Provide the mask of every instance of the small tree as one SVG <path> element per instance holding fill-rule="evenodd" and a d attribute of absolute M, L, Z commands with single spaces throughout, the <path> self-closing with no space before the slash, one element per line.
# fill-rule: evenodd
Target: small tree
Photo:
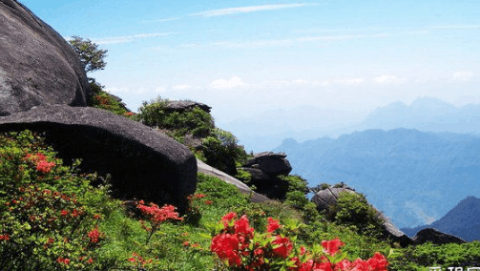
<path fill-rule="evenodd" d="M 84 39 L 78 36 L 72 36 L 73 39 L 69 41 L 73 48 L 76 52 L 84 68 L 87 73 L 93 71 L 99 70 L 103 70 L 107 63 L 103 60 L 107 55 L 108 50 L 102 50 L 98 49 L 98 45 L 94 43 L 89 39 L 84 40 Z"/>

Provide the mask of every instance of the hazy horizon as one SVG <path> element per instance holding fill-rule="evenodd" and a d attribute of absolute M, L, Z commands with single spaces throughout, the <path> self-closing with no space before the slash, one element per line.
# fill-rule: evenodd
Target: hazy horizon
<path fill-rule="evenodd" d="M 457 106 L 480 102 L 480 52 L 480 2 L 463 0 L 385 1 L 374 0 L 360 1 L 261 1 L 255 0 L 239 1 L 128 1 L 58 0 L 46 1 L 21 0 L 27 7 L 66 38 L 76 35 L 90 39 L 108 51 L 106 70 L 88 74 L 106 87 L 107 91 L 122 98 L 129 108 L 136 111 L 143 101 L 148 101 L 159 96 L 170 99 L 190 99 L 210 105 L 217 125 L 221 127 L 237 120 L 249 118 L 262 127 L 264 112 L 286 111 L 299 113 L 283 120 L 282 125 L 298 129 L 302 108 L 317 108 L 323 115 L 313 116 L 314 126 L 325 127 L 358 121 L 376 108 L 398 101 L 409 104 L 419 97 L 434 97 Z M 273 126 L 265 129 L 272 133 Z"/>

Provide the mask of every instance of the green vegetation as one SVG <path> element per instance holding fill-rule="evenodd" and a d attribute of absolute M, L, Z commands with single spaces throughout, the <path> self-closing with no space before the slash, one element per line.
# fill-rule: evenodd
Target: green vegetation
<path fill-rule="evenodd" d="M 326 210 L 324 212 L 326 216 L 329 220 L 341 225 L 349 226 L 354 232 L 381 237 L 382 235 L 382 225 L 383 221 L 377 216 L 377 212 L 367 201 L 364 195 L 359 194 L 352 192 L 345 192 L 340 192 L 339 198 L 337 200 L 337 204 L 331 206 Z"/>
<path fill-rule="evenodd" d="M 102 50 L 98 49 L 98 45 L 92 42 L 91 40 L 87 39 L 86 40 L 78 36 L 72 36 L 73 40 L 68 40 L 79 57 L 80 62 L 87 73 L 93 71 L 99 70 L 103 70 L 107 63 L 103 60 L 106 56 L 107 50 Z"/>
<path fill-rule="evenodd" d="M 236 165 L 246 160 L 247 155 L 243 147 L 238 144 L 238 140 L 231 133 L 222 130 L 215 127 L 213 117 L 207 112 L 196 106 L 192 108 L 183 110 L 176 110 L 169 107 L 170 101 L 159 97 L 149 102 L 144 102 L 135 119 L 151 127 L 157 127 L 163 130 L 170 136 L 179 142 L 188 146 L 195 154 L 197 158 L 216 168 L 232 175 L 237 174 Z M 191 144 L 188 139 L 193 140 Z"/>
<path fill-rule="evenodd" d="M 105 88 L 97 83 L 94 79 L 90 78 L 90 83 L 89 83 L 92 94 L 92 96 L 88 103 L 88 106 L 105 110 L 109 111 L 115 114 L 120 115 L 127 117 L 132 117 L 133 115 L 125 106 L 124 104 L 120 102 L 114 97 L 102 89 Z"/>
<path fill-rule="evenodd" d="M 267 218 L 272 217 L 285 227 L 284 234 L 291 237 L 295 244 L 314 250 L 322 240 L 331 240 L 337 237 L 345 243 L 342 250 L 350 261 L 360 258 L 365 259 L 372 257 L 377 251 L 388 257 L 391 270 L 423 270 L 429 266 L 479 266 L 480 248 L 478 241 L 460 245 L 452 244 L 440 246 L 429 244 L 403 249 L 378 239 L 373 229 L 365 231 L 360 229 L 370 229 L 369 225 L 376 222 L 362 217 L 371 215 L 364 201 L 342 196 L 336 209 L 335 222 L 324 219 L 298 192 L 306 187 L 304 180 L 294 176 L 283 177 L 291 184 L 285 202 L 275 201 L 260 203 L 250 203 L 248 196 L 240 193 L 237 188 L 213 177 L 199 174 L 196 194 L 190 196 L 190 206 L 182 221 L 164 220 L 154 226 L 145 222 L 152 218 L 139 212 L 140 202 L 125 202 L 109 197 L 109 185 L 94 175 L 86 175 L 76 169 L 77 161 L 73 167 L 66 167 L 51 147 L 47 146 L 39 135 L 26 132 L 0 134 L 0 264 L 3 270 L 205 270 L 229 270 L 210 249 L 218 223 L 226 213 L 235 212 L 238 216 L 247 215 L 255 232 L 264 232 L 268 229 Z M 91 186 L 93 182 L 100 185 Z"/>

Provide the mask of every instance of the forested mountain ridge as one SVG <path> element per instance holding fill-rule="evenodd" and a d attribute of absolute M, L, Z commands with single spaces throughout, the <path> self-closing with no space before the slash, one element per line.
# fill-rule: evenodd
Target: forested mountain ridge
<path fill-rule="evenodd" d="M 469 134 L 441 133 L 423 132 L 411 129 L 396 129 L 391 131 L 371 130 L 344 135 L 336 139 L 324 138 L 299 143 L 291 139 L 286 140 L 274 151 L 282 151 L 287 154 L 294 170 L 292 173 L 302 175 L 309 181 L 310 187 L 323 183 L 334 183 L 343 182 L 366 194 L 369 202 L 387 214 L 398 227 L 412 227 L 431 223 L 444 215 L 466 196 L 473 195 L 480 195 L 480 188 L 477 184 L 480 177 L 480 137 Z"/>
<path fill-rule="evenodd" d="M 414 228 L 405 228 L 401 229 L 403 232 L 412 237 L 419 231 L 425 228 L 434 228 L 440 231 L 460 237 L 467 241 L 480 240 L 480 199 L 473 196 L 468 196 L 457 204 L 457 205 L 444 216 L 438 220 L 429 225 L 425 225 Z"/>

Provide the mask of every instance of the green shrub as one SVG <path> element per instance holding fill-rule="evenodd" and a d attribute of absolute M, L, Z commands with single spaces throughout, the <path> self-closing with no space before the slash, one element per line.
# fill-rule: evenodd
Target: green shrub
<path fill-rule="evenodd" d="M 103 86 L 102 86 L 92 79 L 89 84 L 92 91 L 92 96 L 88 102 L 88 106 L 105 110 L 109 111 L 115 114 L 127 117 L 133 117 L 133 113 L 128 110 L 123 103 L 119 102 L 112 96 L 103 90 Z"/>
<path fill-rule="evenodd" d="M 106 203 L 108 186 L 102 186 L 96 189 L 89 185 L 91 179 L 95 179 L 93 175 L 79 175 L 75 168 L 63 166 L 63 162 L 55 157 L 55 152 L 49 147 L 45 145 L 42 138 L 27 131 L 17 133 L 0 134 L 0 262 L 3 270 L 62 270 L 66 269 L 85 270 L 96 270 L 98 262 L 96 252 L 106 236 L 99 229 L 101 218 L 108 214 L 110 204 Z"/>
<path fill-rule="evenodd" d="M 246 184 L 250 186 L 251 184 L 252 177 L 250 173 L 246 171 L 241 169 L 237 169 L 237 173 L 234 177 Z"/>
<path fill-rule="evenodd" d="M 162 129 L 172 130 L 175 136 L 184 136 L 188 133 L 198 137 L 205 137 L 209 135 L 214 128 L 214 122 L 212 116 L 198 107 L 194 107 L 193 109 L 181 112 L 168 109 L 169 100 L 158 97 L 157 99 L 153 100 L 149 103 L 144 101 L 139 110 L 140 111 L 136 118 L 138 120 L 149 126 L 157 126 Z"/>
<path fill-rule="evenodd" d="M 427 243 L 420 245 L 412 246 L 401 249 L 396 249 L 391 262 L 391 270 L 425 270 L 429 267 L 436 266 L 441 266 L 443 270 L 448 270 L 448 267 L 463 267 L 465 271 L 469 267 L 476 267 L 480 266 L 480 244 L 478 241 L 475 241 L 463 244 L 452 244 L 436 245 L 431 243 Z"/>
<path fill-rule="evenodd" d="M 378 218 L 376 210 L 369 204 L 364 196 L 360 194 L 347 192 L 340 192 L 339 198 L 337 200 L 337 204 L 330 206 L 326 211 L 328 219 L 329 218 L 337 224 L 349 227 L 354 231 L 360 234 L 376 236 L 380 237 L 383 230 L 383 221 Z"/>

